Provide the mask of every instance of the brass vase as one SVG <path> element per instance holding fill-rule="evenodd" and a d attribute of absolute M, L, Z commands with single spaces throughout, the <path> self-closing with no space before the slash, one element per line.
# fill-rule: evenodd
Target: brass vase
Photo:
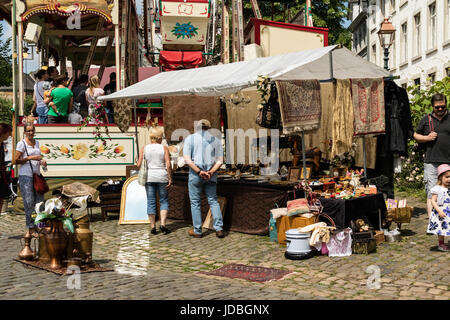
<path fill-rule="evenodd" d="M 18 256 L 20 260 L 25 260 L 29 261 L 33 260 L 35 256 L 33 251 L 31 248 L 31 240 L 32 238 L 30 234 L 28 233 L 27 233 L 24 238 L 24 241 L 25 243 L 22 250 L 21 251 Z"/>
<path fill-rule="evenodd" d="M 67 246 L 67 235 L 63 228 L 63 223 L 58 220 L 51 220 L 47 222 L 50 227 L 50 231 L 45 235 L 45 243 L 48 255 L 50 259 L 50 268 L 57 269 L 62 267 L 61 262 Z"/>

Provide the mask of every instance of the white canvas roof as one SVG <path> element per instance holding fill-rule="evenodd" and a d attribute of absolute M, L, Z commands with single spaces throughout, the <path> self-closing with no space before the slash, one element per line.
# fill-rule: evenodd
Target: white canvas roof
<path fill-rule="evenodd" d="M 245 88 L 255 86 L 257 82 L 258 75 L 263 75 L 275 80 L 304 80 L 309 79 L 326 80 L 331 78 L 329 53 L 332 52 L 333 60 L 333 76 L 337 79 L 360 78 L 377 78 L 389 76 L 387 71 L 361 58 L 345 48 L 338 50 L 336 45 L 321 48 L 240 62 L 177 71 L 163 72 L 107 96 L 100 97 L 99 100 L 112 100 L 124 98 L 133 99 L 139 99 L 165 96 L 194 95 L 207 96 L 221 96 L 233 93 Z"/>

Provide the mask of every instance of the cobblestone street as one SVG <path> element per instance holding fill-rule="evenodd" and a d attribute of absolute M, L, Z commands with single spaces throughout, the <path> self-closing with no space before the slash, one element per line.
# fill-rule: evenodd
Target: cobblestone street
<path fill-rule="evenodd" d="M 106 272 L 81 274 L 81 290 L 67 288 L 67 276 L 59 276 L 49 272 L 25 267 L 14 260 L 21 248 L 19 240 L 25 230 L 25 216 L 12 213 L 0 216 L 0 246 L 2 250 L 0 257 L 0 299 L 250 299 L 266 300 L 307 299 L 435 299 L 450 300 L 450 257 L 448 253 L 437 251 L 437 237 L 425 235 L 427 221 L 424 204 L 408 198 L 408 204 L 416 207 L 411 223 L 402 225 L 402 242 L 384 243 L 377 247 L 377 252 L 369 255 L 353 255 L 346 257 L 317 256 L 307 260 L 293 261 L 284 258 L 285 248 L 269 241 L 269 237 L 256 236 L 232 232 L 224 239 L 218 239 L 212 231 L 200 239 L 190 238 L 187 233 L 189 224 L 170 220 L 168 226 L 173 232 L 168 235 L 150 235 L 148 225 L 118 225 L 117 216 L 112 216 L 105 222 L 101 222 L 99 213 L 95 213 L 91 228 L 94 232 L 94 246 L 93 259 L 104 267 L 114 268 L 114 272 Z M 242 280 L 199 275 L 198 271 L 212 270 L 230 263 L 237 263 L 295 271 L 281 280 L 261 284 Z M 381 276 L 381 289 L 369 289 L 366 283 L 371 274 L 365 271 L 372 265 L 380 267 Z"/>

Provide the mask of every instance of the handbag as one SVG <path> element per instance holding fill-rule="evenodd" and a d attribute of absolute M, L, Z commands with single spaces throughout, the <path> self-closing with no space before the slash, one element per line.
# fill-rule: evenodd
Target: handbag
<path fill-rule="evenodd" d="M 31 164 L 31 160 L 30 159 L 29 163 L 31 170 L 33 174 L 33 183 L 34 189 L 37 193 L 42 194 L 44 194 L 49 191 L 49 187 L 45 179 L 41 173 L 35 173 Z M 27 156 L 29 156 L 27 149 L 26 142 L 23 140 L 24 145 Z"/>
<path fill-rule="evenodd" d="M 7 198 L 11 195 L 11 191 L 10 187 L 11 179 L 10 173 L 7 170 L 4 158 L 4 146 L 2 142 L 0 145 L 0 198 L 2 199 Z"/>
<path fill-rule="evenodd" d="M 138 183 L 143 186 L 145 186 L 147 182 L 148 171 L 147 162 L 145 158 L 145 153 L 142 161 L 138 176 Z"/>
<path fill-rule="evenodd" d="M 278 95 L 276 86 L 273 82 L 271 85 L 271 94 L 267 102 L 262 104 L 263 106 L 259 111 L 256 119 L 256 123 L 260 126 L 265 128 L 274 129 L 281 129 L 281 116 L 280 107 L 278 101 Z"/>

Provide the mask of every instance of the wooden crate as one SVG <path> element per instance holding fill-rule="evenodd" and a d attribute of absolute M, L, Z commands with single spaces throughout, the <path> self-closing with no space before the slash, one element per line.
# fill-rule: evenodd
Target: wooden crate
<path fill-rule="evenodd" d="M 286 237 L 285 232 L 291 229 L 304 227 L 315 223 L 315 217 L 307 218 L 299 216 L 283 216 L 277 219 L 277 224 L 278 242 L 285 245 L 286 243 Z"/>
<path fill-rule="evenodd" d="M 355 254 L 369 254 L 373 252 L 376 252 L 376 241 L 373 237 L 373 239 L 362 240 L 354 241 L 352 243 L 352 253 Z"/>
<path fill-rule="evenodd" d="M 408 206 L 404 208 L 398 208 L 388 209 L 386 217 L 387 221 L 392 221 L 398 223 L 410 223 L 412 214 L 414 208 Z"/>

